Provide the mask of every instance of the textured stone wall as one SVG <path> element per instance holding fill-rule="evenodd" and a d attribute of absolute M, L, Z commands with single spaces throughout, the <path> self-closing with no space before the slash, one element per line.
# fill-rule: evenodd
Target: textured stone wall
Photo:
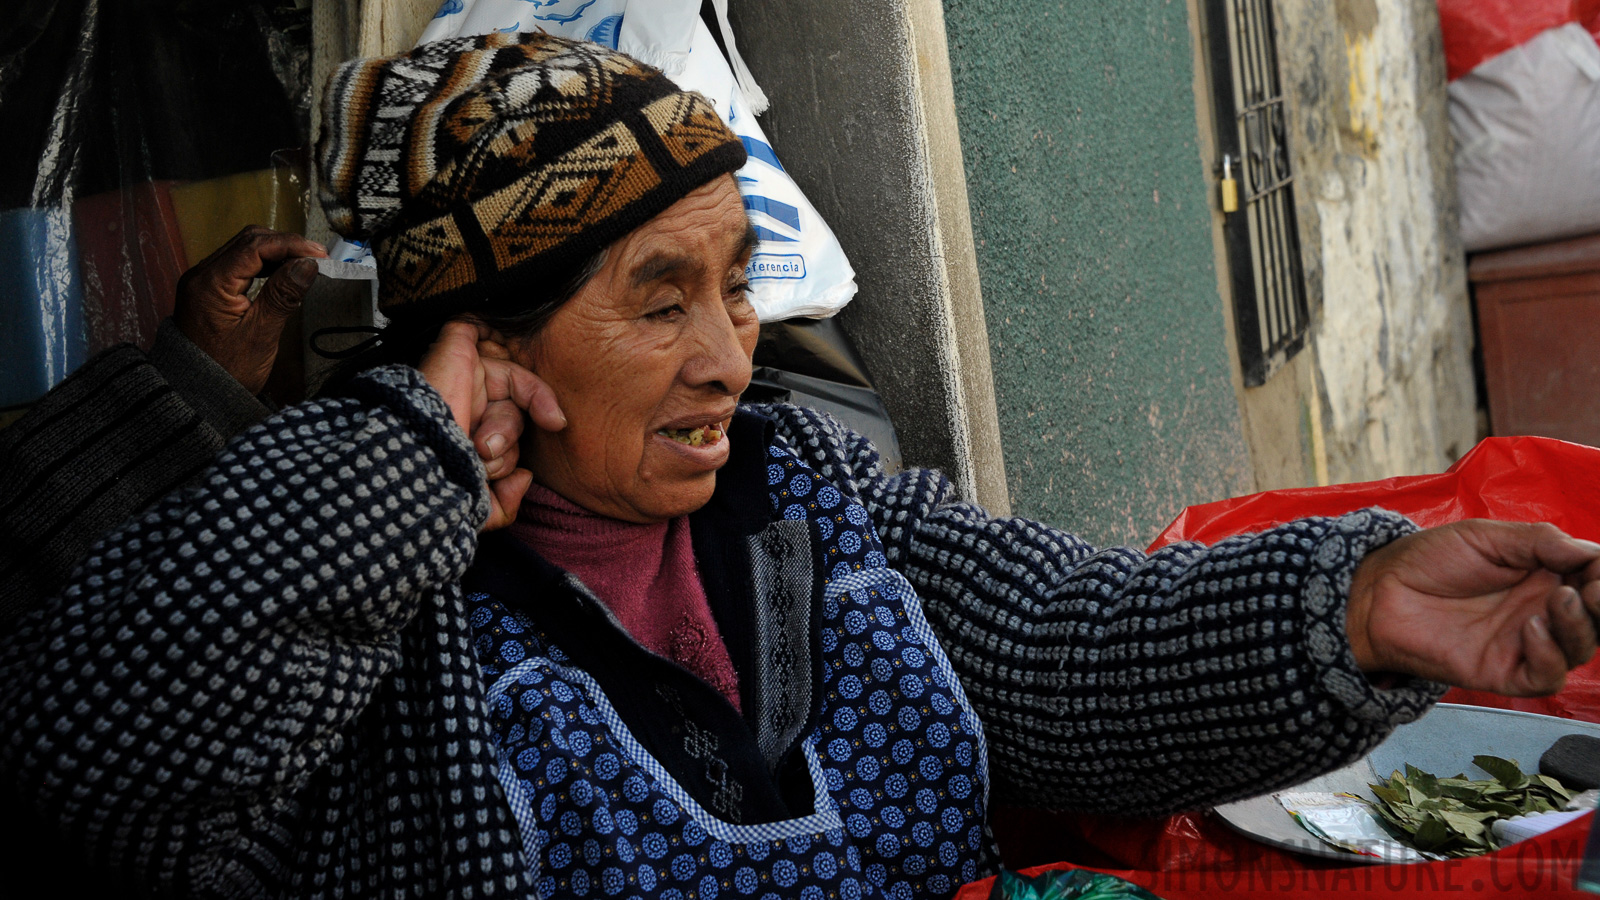
<path fill-rule="evenodd" d="M 1298 199 L 1308 277 L 1322 311 L 1313 336 L 1328 476 L 1334 483 L 1442 470 L 1472 446 L 1476 437 L 1475 398 L 1471 364 L 1472 334 L 1445 107 L 1445 75 L 1434 0 L 1322 0 L 1279 3 L 1280 60 L 1291 105 L 1291 148 L 1300 186 Z"/>
<path fill-rule="evenodd" d="M 1143 544 L 1183 506 L 1249 491 L 1253 485 L 1234 387 L 1214 260 L 1207 179 L 1197 146 L 1193 51 L 1185 2 L 945 0 L 945 17 L 1010 496 L 1015 511 L 1070 528 L 1095 541 Z"/>

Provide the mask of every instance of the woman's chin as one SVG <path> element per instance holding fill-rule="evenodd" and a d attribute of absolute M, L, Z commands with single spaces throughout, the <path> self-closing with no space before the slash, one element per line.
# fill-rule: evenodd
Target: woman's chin
<path fill-rule="evenodd" d="M 717 472 L 729 459 L 728 439 L 724 438 L 714 443 L 696 446 L 682 443 L 659 434 L 653 434 L 648 449 L 649 463 L 644 470 L 647 496 L 639 498 L 635 505 L 656 520 L 665 520 L 695 512 L 709 502 L 715 490 Z"/>
<path fill-rule="evenodd" d="M 639 514 L 628 518 L 637 521 L 659 522 L 672 520 L 696 512 L 709 502 L 715 490 L 716 472 L 708 472 L 694 478 L 677 479 L 668 484 L 656 484 L 648 497 L 640 498 L 630 506 Z"/>

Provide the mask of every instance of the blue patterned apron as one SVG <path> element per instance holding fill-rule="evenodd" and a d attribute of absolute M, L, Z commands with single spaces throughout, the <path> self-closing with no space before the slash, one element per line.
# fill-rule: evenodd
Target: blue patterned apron
<path fill-rule="evenodd" d="M 888 567 L 864 507 L 849 501 L 786 450 L 774 447 L 769 452 L 768 481 L 774 507 L 784 518 L 809 520 L 821 570 L 829 573 L 817 622 L 823 674 L 821 714 L 801 745 L 816 794 L 812 815 L 752 826 L 729 823 L 707 811 L 636 741 L 591 675 L 577 668 L 523 616 L 483 593 L 470 598 L 500 759 L 498 775 L 518 822 L 526 857 L 542 896 L 697 898 L 892 898 L 949 897 L 962 883 L 993 873 L 995 857 L 987 823 L 987 759 L 982 730 L 906 579 Z"/>

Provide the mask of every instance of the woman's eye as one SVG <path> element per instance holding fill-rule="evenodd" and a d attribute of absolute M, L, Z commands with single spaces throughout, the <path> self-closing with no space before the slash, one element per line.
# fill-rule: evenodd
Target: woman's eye
<path fill-rule="evenodd" d="M 683 307 L 679 304 L 675 304 L 657 309 L 646 314 L 647 318 L 662 320 L 669 320 L 684 313 Z"/>
<path fill-rule="evenodd" d="M 752 291 L 752 284 L 747 280 L 731 285 L 727 292 L 730 297 L 740 298 L 738 297 L 748 298 Z"/>

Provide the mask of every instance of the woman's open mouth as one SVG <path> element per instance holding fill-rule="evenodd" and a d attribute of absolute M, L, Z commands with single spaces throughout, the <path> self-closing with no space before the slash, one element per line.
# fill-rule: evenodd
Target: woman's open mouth
<path fill-rule="evenodd" d="M 725 436 L 724 423 L 714 423 L 710 425 L 691 428 L 668 428 L 660 429 L 656 433 L 676 442 L 689 446 L 695 447 L 712 445 L 720 442 Z"/>

